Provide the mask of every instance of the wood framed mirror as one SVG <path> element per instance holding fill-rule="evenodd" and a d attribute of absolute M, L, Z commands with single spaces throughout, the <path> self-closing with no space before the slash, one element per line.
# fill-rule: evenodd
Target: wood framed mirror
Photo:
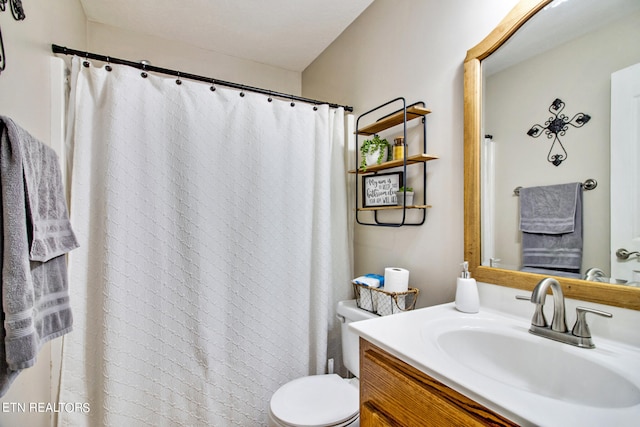
<path fill-rule="evenodd" d="M 484 134 L 482 113 L 483 95 L 482 62 L 504 44 L 528 21 L 552 2 L 552 0 L 521 0 L 484 40 L 468 51 L 464 64 L 464 221 L 465 231 L 464 235 L 465 259 L 469 261 L 470 271 L 478 281 L 531 291 L 539 281 L 548 276 L 539 274 L 527 273 L 516 270 L 509 270 L 482 265 L 481 250 L 482 246 L 481 213 L 481 145 Z M 556 277 L 561 284 L 566 297 L 632 309 L 640 311 L 640 287 L 635 287 L 575 279 Z"/>

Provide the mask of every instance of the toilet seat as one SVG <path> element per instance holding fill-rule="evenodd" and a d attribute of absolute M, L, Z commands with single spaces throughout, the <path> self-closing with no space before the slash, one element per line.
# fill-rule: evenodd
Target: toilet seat
<path fill-rule="evenodd" d="M 359 417 L 359 392 L 356 387 L 335 374 L 304 377 L 296 379 L 284 385 L 278 389 L 271 399 L 270 406 L 271 415 L 280 423 L 286 426 L 311 427 L 328 427 L 345 426 Z"/>

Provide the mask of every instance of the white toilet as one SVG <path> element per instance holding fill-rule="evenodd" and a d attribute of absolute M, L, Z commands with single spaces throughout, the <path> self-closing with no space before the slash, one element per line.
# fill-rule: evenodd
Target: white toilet
<path fill-rule="evenodd" d="M 335 374 L 317 375 L 295 379 L 281 386 L 272 396 L 269 407 L 269 426 L 274 427 L 339 427 L 344 426 L 359 427 L 359 337 L 347 327 L 348 323 L 378 317 L 377 315 L 358 308 L 355 300 L 340 301 L 337 306 L 337 313 L 342 322 L 341 327 L 341 334 L 343 361 L 346 368 L 356 377 L 351 379 L 344 379 Z"/>

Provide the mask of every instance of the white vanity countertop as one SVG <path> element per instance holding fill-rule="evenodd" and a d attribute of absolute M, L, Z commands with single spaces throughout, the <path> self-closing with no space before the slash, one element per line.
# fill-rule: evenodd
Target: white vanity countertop
<path fill-rule="evenodd" d="M 478 314 L 466 314 L 455 310 L 454 303 L 450 303 L 349 324 L 353 331 L 384 350 L 455 390 L 515 422 L 525 426 L 566 426 L 570 425 L 591 426 L 616 425 L 614 426 L 638 425 L 640 418 L 640 348 L 594 336 L 595 349 L 583 349 L 532 335 L 528 332 L 529 322 L 522 317 L 483 307 Z M 544 355 L 567 356 L 571 360 L 587 360 L 586 367 L 592 362 L 606 367 L 605 372 L 610 372 L 626 381 L 632 392 L 625 395 L 620 402 L 614 399 L 604 406 L 594 402 L 594 397 L 586 400 L 591 403 L 575 402 L 582 399 L 580 390 L 588 390 L 592 396 L 600 392 L 607 393 L 606 386 L 593 378 L 583 384 L 565 384 L 574 390 L 572 399 L 548 397 L 533 391 L 524 380 L 516 387 L 478 370 L 462 365 L 442 349 L 437 338 L 439 332 L 429 329 L 441 329 L 455 332 L 459 329 L 474 329 L 474 321 L 486 325 L 499 325 L 506 335 L 535 349 L 541 356 L 543 369 L 535 374 L 544 388 L 547 362 L 553 364 L 554 360 L 546 360 Z M 563 384 L 562 373 L 549 375 L 548 381 Z M 581 379 L 581 374 L 573 373 L 573 378 Z M 503 350 L 516 354 L 512 348 Z M 485 357 L 484 363 L 493 363 Z M 591 372 L 583 372 L 587 377 Z"/>

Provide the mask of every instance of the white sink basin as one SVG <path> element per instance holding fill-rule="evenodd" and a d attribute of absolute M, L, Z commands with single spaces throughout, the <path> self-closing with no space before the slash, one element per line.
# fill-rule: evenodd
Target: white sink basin
<path fill-rule="evenodd" d="M 530 320 L 485 309 L 476 314 L 466 314 L 456 311 L 452 304 L 437 306 L 350 324 L 351 328 L 362 337 L 450 387 L 523 426 L 564 426 L 568 425 L 593 426 L 611 425 L 620 426 L 636 426 L 640 417 L 640 348 L 594 336 L 595 349 L 584 349 L 529 334 Z"/>
<path fill-rule="evenodd" d="M 504 326 L 496 322 L 485 319 L 462 318 L 436 329 L 433 324 L 425 325 L 422 335 L 430 345 L 435 338 L 437 347 L 455 362 L 486 377 L 503 383 L 509 386 L 552 398 L 587 406 L 607 408 L 617 408 L 628 407 L 640 404 L 640 389 L 620 374 L 601 362 L 593 359 L 589 349 L 573 349 L 559 343 L 552 342 L 546 343 L 531 335 Z"/>

